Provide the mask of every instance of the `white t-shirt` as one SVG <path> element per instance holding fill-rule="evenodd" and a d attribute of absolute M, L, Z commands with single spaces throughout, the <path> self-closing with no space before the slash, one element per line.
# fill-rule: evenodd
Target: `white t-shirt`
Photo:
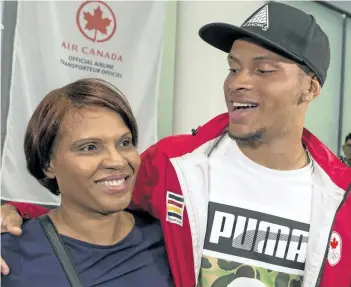
<path fill-rule="evenodd" d="M 312 162 L 307 166 L 301 169 L 292 171 L 278 171 L 267 168 L 253 162 L 241 152 L 235 141 L 226 136 L 210 157 L 210 198 L 207 227 L 200 278 L 201 286 L 206 287 L 253 287 L 257 286 L 268 287 L 278 287 L 301 286 L 303 278 L 311 214 L 312 188 Z"/>

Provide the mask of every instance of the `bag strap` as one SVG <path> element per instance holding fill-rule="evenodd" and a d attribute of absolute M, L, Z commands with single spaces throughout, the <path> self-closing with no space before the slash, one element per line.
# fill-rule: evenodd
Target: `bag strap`
<path fill-rule="evenodd" d="M 78 273 L 73 263 L 72 262 L 68 252 L 52 221 L 48 215 L 43 215 L 43 216 L 36 218 L 42 227 L 52 247 L 55 252 L 57 257 L 59 260 L 64 271 L 65 272 L 72 287 L 84 287 Z"/>

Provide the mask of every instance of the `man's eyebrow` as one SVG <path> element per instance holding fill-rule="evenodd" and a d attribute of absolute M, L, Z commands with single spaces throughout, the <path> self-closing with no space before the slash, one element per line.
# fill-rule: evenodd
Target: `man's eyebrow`
<path fill-rule="evenodd" d="M 276 62 L 280 62 L 283 58 L 278 58 L 273 56 L 265 55 L 260 55 L 262 56 L 257 56 L 253 58 L 253 61 L 257 61 L 268 60 Z M 227 58 L 228 62 L 234 61 L 239 62 L 240 62 L 238 58 L 234 55 L 230 54 L 228 54 Z"/>
<path fill-rule="evenodd" d="M 280 62 L 282 58 L 278 57 L 271 56 L 267 55 L 261 55 L 263 56 L 258 56 L 254 57 L 253 61 L 254 60 L 255 61 L 268 60 L 276 62 Z"/>

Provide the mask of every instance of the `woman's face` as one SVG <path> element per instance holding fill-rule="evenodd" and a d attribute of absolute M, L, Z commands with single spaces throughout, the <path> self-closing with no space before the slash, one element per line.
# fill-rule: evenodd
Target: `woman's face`
<path fill-rule="evenodd" d="M 62 198 L 62 205 L 78 209 L 107 215 L 124 209 L 129 205 L 135 180 L 140 163 L 140 157 L 132 141 L 132 134 L 120 116 L 114 112 L 104 108 L 95 107 L 72 109 L 65 117 L 61 125 L 57 145 L 54 150 L 50 166 L 46 173 L 50 178 L 56 178 Z"/>

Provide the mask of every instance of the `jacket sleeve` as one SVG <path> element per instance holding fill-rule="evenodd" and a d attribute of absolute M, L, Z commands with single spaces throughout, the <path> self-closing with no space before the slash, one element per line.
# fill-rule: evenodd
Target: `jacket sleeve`
<path fill-rule="evenodd" d="M 5 204 L 7 204 L 11 205 L 17 208 L 17 209 L 22 217 L 23 218 L 28 219 L 32 218 L 36 218 L 49 212 L 49 210 L 40 206 L 28 203 L 14 202 L 9 202 Z"/>
<path fill-rule="evenodd" d="M 166 155 L 161 152 L 156 143 L 141 154 L 141 163 L 133 192 L 132 201 L 129 207 L 131 209 L 146 211 L 154 217 L 158 219 L 162 216 L 163 210 L 163 199 L 166 193 L 165 186 L 167 159 Z"/>

